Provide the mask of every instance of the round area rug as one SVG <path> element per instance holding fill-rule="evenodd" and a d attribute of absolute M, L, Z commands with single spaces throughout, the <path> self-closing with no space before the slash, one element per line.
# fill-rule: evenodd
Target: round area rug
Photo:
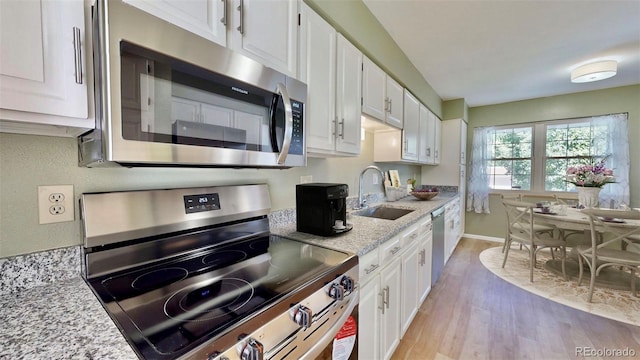
<path fill-rule="evenodd" d="M 564 305 L 607 318 L 634 325 L 640 326 L 640 298 L 634 297 L 630 291 L 626 291 L 595 287 L 592 303 L 587 302 L 589 277 L 584 278 L 580 287 L 575 280 L 566 281 L 561 277 L 545 269 L 543 264 L 551 258 L 549 252 L 544 250 L 538 254 L 536 266 L 532 284 L 529 280 L 529 266 L 528 253 L 525 249 L 521 250 L 514 246 L 510 251 L 505 268 L 501 267 L 504 256 L 501 246 L 484 250 L 479 256 L 481 263 L 490 271 L 504 280 L 527 291 Z"/>

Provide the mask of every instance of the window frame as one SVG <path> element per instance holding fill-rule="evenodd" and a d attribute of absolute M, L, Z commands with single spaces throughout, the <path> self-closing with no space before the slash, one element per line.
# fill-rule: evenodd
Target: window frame
<path fill-rule="evenodd" d="M 547 156 L 546 151 L 546 133 L 548 125 L 556 125 L 586 123 L 591 123 L 592 118 L 605 115 L 598 115 L 594 116 L 565 119 L 550 120 L 500 125 L 493 126 L 495 131 L 528 127 L 532 127 L 532 162 L 531 187 L 529 190 L 517 189 L 496 189 L 489 187 L 489 194 L 504 194 L 525 193 L 530 196 L 554 194 L 574 194 L 574 191 L 554 191 L 545 189 Z M 490 159 L 495 161 L 495 158 Z"/>

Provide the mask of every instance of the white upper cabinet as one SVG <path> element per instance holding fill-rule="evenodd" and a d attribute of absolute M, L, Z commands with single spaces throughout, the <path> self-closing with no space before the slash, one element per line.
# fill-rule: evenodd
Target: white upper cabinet
<path fill-rule="evenodd" d="M 91 79 L 84 62 L 86 57 L 84 7 L 83 0 L 70 1 L 0 1 L 0 42 L 2 46 L 0 53 L 0 120 L 0 131 L 73 136 L 94 127 L 93 121 L 88 119 L 88 90 L 87 81 Z"/>
<path fill-rule="evenodd" d="M 256 60 L 267 66 L 275 69 L 295 78 L 297 74 L 298 14 L 298 2 L 294 0 L 226 0 L 232 2 L 230 34 L 229 38 L 230 48 Z"/>
<path fill-rule="evenodd" d="M 337 66 L 336 99 L 337 115 L 338 125 L 336 151 L 352 154 L 359 154 L 361 145 L 361 81 L 362 53 L 352 44 L 340 34 L 338 34 L 337 43 Z"/>
<path fill-rule="evenodd" d="M 362 56 L 360 51 L 341 35 L 336 32 L 329 24 L 305 4 L 301 4 L 300 53 L 300 61 L 301 73 L 299 78 L 308 84 L 308 96 L 305 104 L 306 114 L 306 129 L 307 151 L 310 156 L 355 155 L 360 154 L 361 96 L 361 78 Z"/>
<path fill-rule="evenodd" d="M 403 115 L 404 121 L 404 127 L 402 131 L 403 140 L 402 149 L 402 159 L 417 161 L 418 159 L 419 133 L 419 121 L 420 103 L 410 92 L 405 89 L 404 92 L 404 111 Z"/>
<path fill-rule="evenodd" d="M 363 56 L 362 79 L 362 112 L 368 115 L 399 129 L 403 129 L 403 100 L 404 94 L 402 86 L 389 76 L 379 67 L 369 59 Z"/>
<path fill-rule="evenodd" d="M 298 2 L 294 0 L 194 0 L 124 0 L 129 4 L 193 33 L 245 55 L 267 66 L 293 77 L 297 76 L 298 10 Z"/>
<path fill-rule="evenodd" d="M 440 164 L 441 160 L 441 151 L 442 147 L 441 134 L 442 122 L 434 113 L 433 117 L 435 118 L 434 123 L 435 121 L 434 134 L 434 159 L 433 164 Z"/>
<path fill-rule="evenodd" d="M 403 121 L 403 104 L 404 94 L 403 87 L 393 79 L 387 76 L 386 81 L 386 92 L 388 100 L 388 109 L 387 114 L 386 123 L 392 126 L 402 129 L 404 124 Z"/>
<path fill-rule="evenodd" d="M 388 101 L 386 95 L 386 73 L 368 58 L 364 55 L 363 59 L 362 78 L 362 112 L 382 121 L 385 121 L 386 117 Z"/>
<path fill-rule="evenodd" d="M 300 60 L 301 80 L 307 83 L 307 100 L 305 104 L 306 122 L 306 131 L 307 151 L 332 152 L 335 148 L 335 137 L 336 115 L 335 99 L 336 95 L 335 89 L 336 77 L 336 30 L 305 4 L 301 4 L 300 51 Z"/>
<path fill-rule="evenodd" d="M 227 42 L 226 26 L 227 22 L 226 11 L 226 0 L 164 0 L 160 1 L 138 0 L 125 0 L 123 1 L 166 21 L 223 46 L 226 46 Z"/>
<path fill-rule="evenodd" d="M 419 108 L 419 137 L 418 162 L 425 164 L 433 162 L 433 152 L 430 146 L 430 136 L 433 132 L 433 123 L 431 126 L 430 116 L 430 112 L 427 107 L 420 103 Z"/>

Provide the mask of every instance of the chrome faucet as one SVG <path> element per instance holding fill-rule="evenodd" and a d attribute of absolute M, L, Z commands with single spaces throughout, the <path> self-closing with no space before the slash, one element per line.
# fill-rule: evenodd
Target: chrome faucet
<path fill-rule="evenodd" d="M 386 190 L 384 184 L 384 172 L 378 167 L 373 165 L 369 165 L 360 173 L 359 180 L 358 205 L 355 209 L 363 209 L 367 207 L 366 201 L 363 195 L 363 182 L 364 174 L 370 169 L 377 170 L 381 176 L 380 181 L 383 187 L 383 191 L 386 195 Z"/>

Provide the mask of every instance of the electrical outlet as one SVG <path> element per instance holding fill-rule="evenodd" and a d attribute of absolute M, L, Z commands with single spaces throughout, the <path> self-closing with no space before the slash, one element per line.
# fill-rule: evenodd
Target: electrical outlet
<path fill-rule="evenodd" d="M 43 224 L 73 221 L 74 219 L 74 204 L 73 185 L 55 185 L 53 186 L 38 186 L 38 203 L 39 223 Z"/>
<path fill-rule="evenodd" d="M 375 185 L 379 184 L 379 179 L 378 174 L 372 174 L 372 184 Z"/>
<path fill-rule="evenodd" d="M 300 184 L 310 183 L 314 180 L 313 179 L 312 175 L 307 175 L 305 176 L 300 176 Z"/>

